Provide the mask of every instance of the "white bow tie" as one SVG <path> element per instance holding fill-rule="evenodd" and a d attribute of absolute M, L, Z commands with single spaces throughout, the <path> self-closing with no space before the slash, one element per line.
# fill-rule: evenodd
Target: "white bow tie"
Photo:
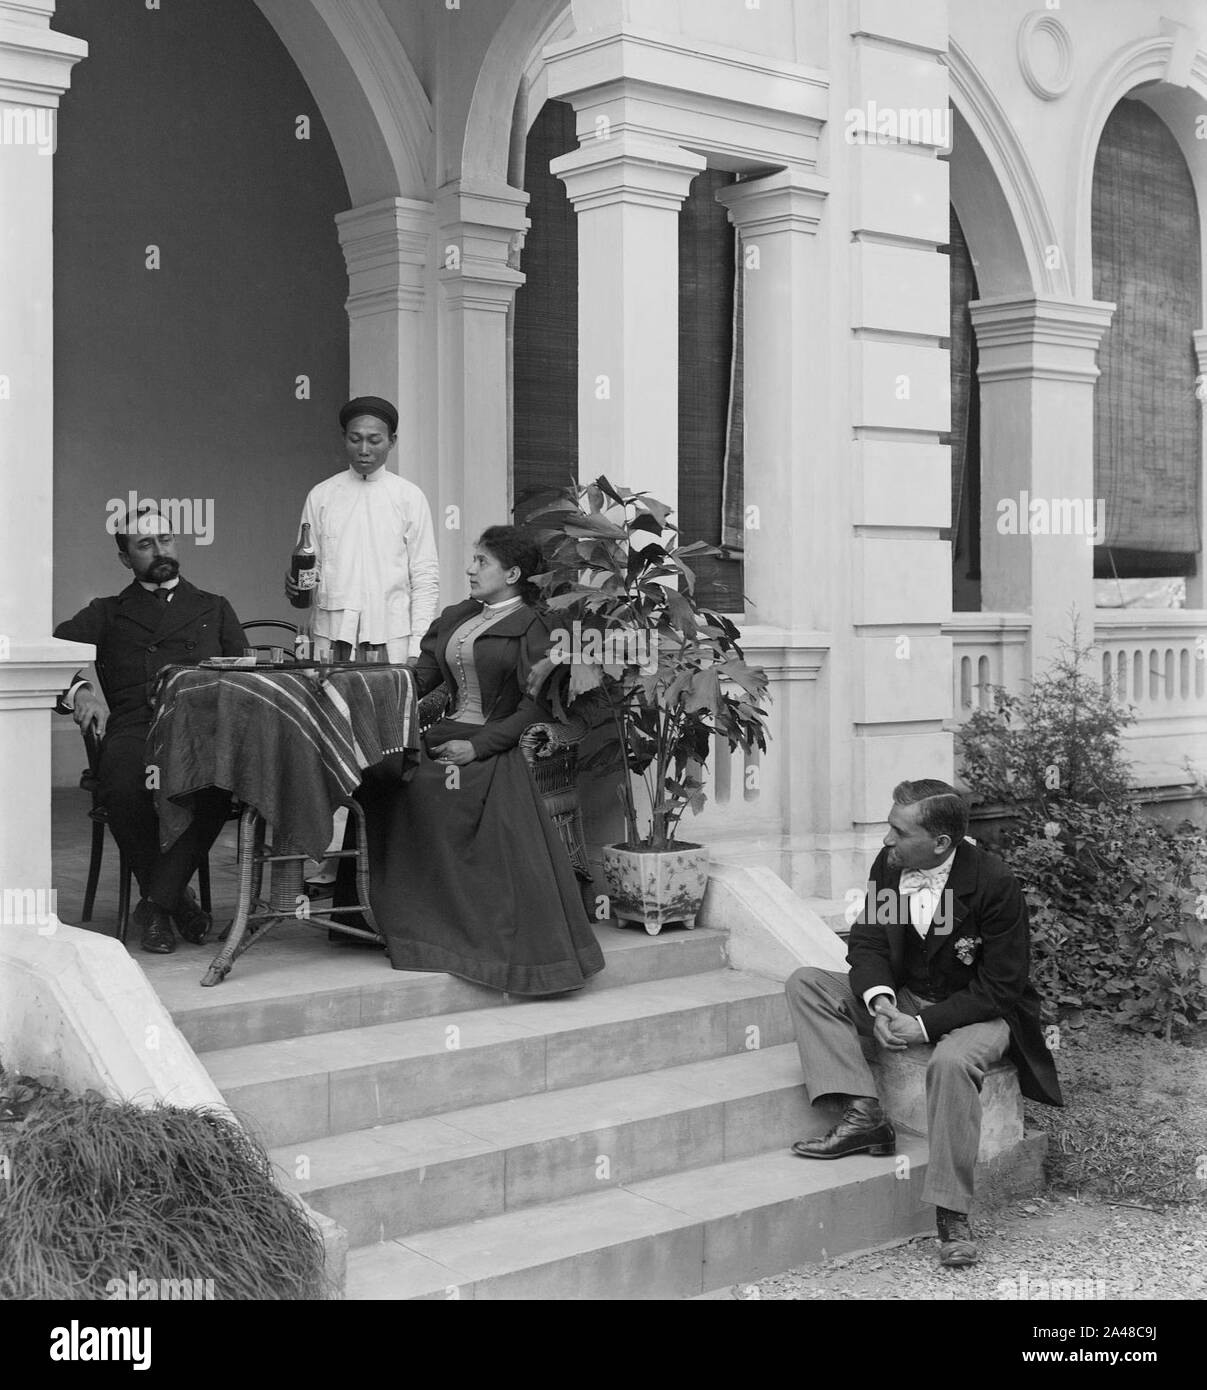
<path fill-rule="evenodd" d="M 909 870 L 902 873 L 899 885 L 899 891 L 908 894 L 915 893 L 923 889 L 928 889 L 934 892 L 942 886 L 948 875 L 944 869 L 937 868 L 932 870 Z"/>

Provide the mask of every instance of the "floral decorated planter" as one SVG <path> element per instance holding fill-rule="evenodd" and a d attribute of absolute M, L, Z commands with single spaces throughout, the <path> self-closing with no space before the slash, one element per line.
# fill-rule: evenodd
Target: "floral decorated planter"
<path fill-rule="evenodd" d="M 611 914 L 616 920 L 642 922 L 648 934 L 657 935 L 665 922 L 680 922 L 692 929 L 706 890 L 708 875 L 708 848 L 690 844 L 677 844 L 673 849 L 665 851 L 636 851 L 617 845 L 603 847 L 602 867 L 610 899 Z"/>

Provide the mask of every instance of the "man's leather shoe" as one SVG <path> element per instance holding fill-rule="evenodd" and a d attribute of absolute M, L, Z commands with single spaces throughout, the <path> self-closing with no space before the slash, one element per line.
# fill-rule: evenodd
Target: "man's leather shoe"
<path fill-rule="evenodd" d="M 792 1147 L 793 1154 L 805 1158 L 832 1159 L 863 1152 L 876 1156 L 889 1156 L 896 1152 L 896 1139 L 895 1130 L 884 1114 L 878 1099 L 874 1097 L 847 1097 L 842 1120 L 823 1137 L 795 1142 Z"/>
<path fill-rule="evenodd" d="M 203 945 L 212 926 L 212 916 L 203 910 L 191 890 L 186 888 L 182 894 L 172 914 L 177 929 L 184 940 L 196 945 Z"/>
<path fill-rule="evenodd" d="M 977 1248 L 973 1241 L 967 1215 L 937 1206 L 936 1212 L 938 1237 L 940 1244 L 939 1260 L 942 1266 L 954 1268 L 966 1267 L 976 1262 L 978 1258 Z"/>
<path fill-rule="evenodd" d="M 141 929 L 141 949 L 149 953 L 162 954 L 174 953 L 176 944 L 170 915 L 162 907 L 148 899 L 143 898 L 133 912 L 133 920 Z"/>

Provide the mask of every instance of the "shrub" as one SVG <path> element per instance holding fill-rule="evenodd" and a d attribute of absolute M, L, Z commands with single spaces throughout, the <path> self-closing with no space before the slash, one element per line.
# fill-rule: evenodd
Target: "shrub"
<path fill-rule="evenodd" d="M 213 1297 L 222 1300 L 295 1300 L 327 1297 L 321 1238 L 304 1213 L 274 1182 L 266 1153 L 237 1124 L 218 1112 L 161 1105 L 146 1109 L 89 1092 L 79 1098 L 56 1088 L 52 1079 L 0 1076 L 0 1151 L 5 1151 L 7 1181 L 0 1182 L 0 1299 L 104 1299 L 110 1280 L 126 1286 L 129 1273 L 156 1281 L 213 1280 Z"/>
<path fill-rule="evenodd" d="M 1132 1029 L 1170 1035 L 1207 1017 L 1207 840 L 1189 823 L 1170 831 L 1143 814 L 1134 801 L 1119 733 L 1135 717 L 1085 672 L 1088 647 L 1080 647 L 1074 640 L 1022 696 L 994 688 L 994 708 L 975 712 L 960 732 L 963 774 L 978 801 L 1002 804 L 1009 812 L 1001 846 L 1025 891 L 1032 921 L 1032 978 L 1050 1006 L 1063 1010 L 1080 1007 L 1105 1008 Z"/>

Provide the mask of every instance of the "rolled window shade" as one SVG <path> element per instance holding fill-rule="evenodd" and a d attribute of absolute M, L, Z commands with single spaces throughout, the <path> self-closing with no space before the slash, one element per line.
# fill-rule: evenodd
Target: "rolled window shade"
<path fill-rule="evenodd" d="M 1201 406 L 1195 395 L 1197 367 L 1192 333 L 1201 326 L 1200 229 L 1194 186 L 1180 147 L 1162 120 L 1144 103 L 1125 99 L 1114 109 L 1104 128 L 1094 167 L 1092 219 L 1094 297 L 1117 305 L 1099 351 L 1100 376 L 1095 393 L 1095 497 L 1105 500 L 1106 542 L 1095 550 L 1095 573 L 1100 576 L 1139 577 L 1192 573 L 1200 544 Z"/>

